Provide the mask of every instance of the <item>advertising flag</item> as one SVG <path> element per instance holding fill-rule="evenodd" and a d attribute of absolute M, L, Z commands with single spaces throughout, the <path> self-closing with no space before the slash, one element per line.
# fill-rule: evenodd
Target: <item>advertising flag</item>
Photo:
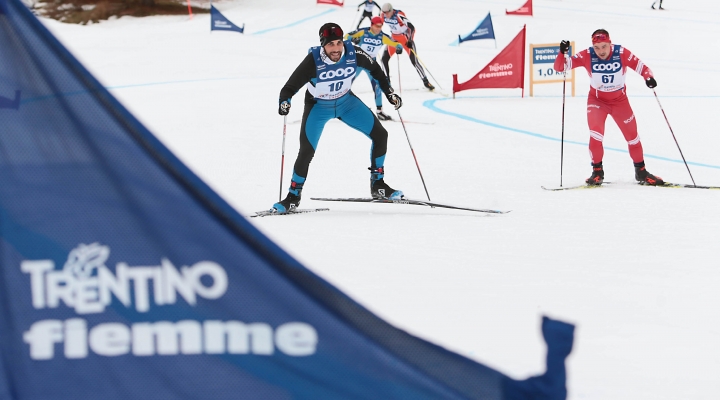
<path fill-rule="evenodd" d="M 215 30 L 226 31 L 233 31 L 241 33 L 244 33 L 244 29 L 245 25 L 239 27 L 226 18 L 214 5 L 211 5 L 211 31 Z"/>
<path fill-rule="evenodd" d="M 317 4 L 326 4 L 340 6 L 344 6 L 344 0 L 317 0 Z"/>
<path fill-rule="evenodd" d="M 524 88 L 524 77 L 525 67 L 524 63 L 525 47 L 526 27 L 523 27 L 519 34 L 485 67 L 473 77 L 469 80 L 463 83 L 458 83 L 457 75 L 453 75 L 453 93 L 469 89 L 488 88 Z"/>
<path fill-rule="evenodd" d="M 528 0 L 523 6 L 518 9 L 514 11 L 507 11 L 506 9 L 506 14 L 509 15 L 527 15 L 531 16 L 533 15 L 533 11 L 532 0 Z"/>
<path fill-rule="evenodd" d="M 499 400 L 564 399 L 567 393 L 565 360 L 573 347 L 573 325 L 543 317 L 541 329 L 547 348 L 544 374 L 517 381 L 498 371 L 412 335 L 387 323 L 297 261 L 251 224 L 198 177 L 116 100 L 19 0 L 0 0 L 0 92 L 13 106 L 0 109 L 0 379 L 1 400 L 40 399 L 330 399 L 480 399 Z"/>
<path fill-rule="evenodd" d="M 465 41 L 484 39 L 495 39 L 493 26 L 491 16 L 489 12 L 486 17 L 477 27 L 473 32 L 469 34 L 464 37 L 458 36 L 458 42 L 461 43 Z"/>

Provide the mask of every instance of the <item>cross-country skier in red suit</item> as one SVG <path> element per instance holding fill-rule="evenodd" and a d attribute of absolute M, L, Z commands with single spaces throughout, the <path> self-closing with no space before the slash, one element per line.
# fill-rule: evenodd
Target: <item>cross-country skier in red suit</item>
<path fill-rule="evenodd" d="M 628 144 L 628 149 L 635 166 L 635 180 L 652 185 L 660 185 L 664 183 L 662 179 L 649 173 L 645 167 L 642 145 L 638 134 L 636 119 L 626 94 L 625 82 L 627 69 L 632 69 L 643 77 L 648 88 L 655 88 L 657 84 L 650 69 L 639 59 L 628 50 L 620 45 L 612 45 L 608 31 L 599 28 L 592 35 L 593 46 L 572 56 L 567 55 L 570 43 L 566 41 L 560 42 L 560 53 L 555 60 L 554 67 L 556 71 L 566 71 L 583 66 L 590 76 L 591 86 L 587 104 L 587 117 L 590 134 L 589 148 L 593 170 L 592 175 L 585 181 L 590 185 L 599 185 L 603 182 L 604 174 L 602 163 L 604 152 L 603 143 L 605 123 L 608 115 L 612 116 L 623 134 Z"/>
<path fill-rule="evenodd" d="M 407 52 L 411 62 L 421 78 L 425 87 L 431 91 L 435 89 L 428 79 L 417 55 L 417 50 L 414 40 L 414 36 L 416 32 L 416 28 L 407 18 L 404 12 L 393 8 L 392 4 L 386 2 L 381 9 L 384 21 L 390 30 L 394 41 L 401 43 Z M 396 52 L 396 48 L 388 46 L 385 50 L 381 59 L 385 72 L 389 80 L 389 60 Z"/>

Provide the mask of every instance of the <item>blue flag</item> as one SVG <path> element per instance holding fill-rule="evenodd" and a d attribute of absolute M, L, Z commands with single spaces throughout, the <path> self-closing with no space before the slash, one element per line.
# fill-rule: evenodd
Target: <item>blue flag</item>
<path fill-rule="evenodd" d="M 491 16 L 489 12 L 486 17 L 478 26 L 473 32 L 463 37 L 458 36 L 458 42 L 461 43 L 465 41 L 475 40 L 482 39 L 495 39 L 493 26 Z"/>
<path fill-rule="evenodd" d="M 413 336 L 386 323 L 299 263 L 255 228 L 185 166 L 131 114 L 62 46 L 19 0 L 0 0 L 0 92 L 12 107 L 0 108 L 0 399 L 7 399 L 398 399 L 565 399 L 565 360 L 573 344 L 573 325 L 544 318 L 541 329 L 548 347 L 546 373 L 518 382 L 495 370 Z"/>
<path fill-rule="evenodd" d="M 241 33 L 244 33 L 244 29 L 245 25 L 239 27 L 226 18 L 218 9 L 211 5 L 211 30 L 234 31 Z"/>

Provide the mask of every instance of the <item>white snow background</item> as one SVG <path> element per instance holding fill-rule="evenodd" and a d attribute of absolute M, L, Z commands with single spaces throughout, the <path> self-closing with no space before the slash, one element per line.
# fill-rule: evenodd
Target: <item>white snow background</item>
<path fill-rule="evenodd" d="M 393 86 L 399 91 L 398 77 L 402 78 L 403 117 L 432 201 L 513 211 L 502 216 L 402 205 L 313 202 L 310 197 L 363 197 L 369 195 L 369 139 L 336 120 L 327 124 L 304 189 L 301 208 L 330 207 L 330 212 L 250 220 L 253 224 L 319 275 L 392 324 L 521 380 L 544 371 L 545 345 L 539 332 L 542 314 L 576 324 L 576 342 L 567 363 L 569 399 L 717 399 L 720 392 L 720 263 L 718 248 L 720 190 L 638 187 L 625 141 L 610 117 L 606 126 L 605 177 L 615 183 L 601 189 L 549 192 L 540 187 L 560 185 L 562 84 L 536 86 L 536 98 L 522 98 L 520 89 L 464 91 L 455 100 L 425 90 L 405 54 L 390 61 Z M 359 15 L 352 0 L 343 8 L 318 5 L 312 0 L 235 0 L 215 4 L 236 25 L 246 24 L 245 34 L 210 31 L 210 16 L 123 18 L 82 27 L 43 20 L 53 33 L 165 144 L 244 216 L 270 207 L 278 198 L 284 118 L 277 115 L 278 92 L 312 45 L 317 45 L 318 26 L 331 20 L 352 31 Z M 505 10 L 519 8 L 525 0 L 398 0 L 393 2 L 417 27 L 418 54 L 447 94 L 451 93 L 453 72 L 464 82 L 482 68 L 527 24 L 528 44 L 575 40 L 578 50 L 590 46 L 589 36 L 596 28 L 608 29 L 614 42 L 626 46 L 653 70 L 658 83 L 656 91 L 698 185 L 720 185 L 720 112 L 720 55 L 716 39 L 720 30 L 720 2 L 665 0 L 665 11 L 650 10 L 651 0 L 534 0 L 534 17 L 505 16 Z M 638 122 L 649 171 L 671 182 L 692 183 L 652 91 L 634 71 L 628 71 L 628 91 Z M 590 173 L 585 105 L 589 81 L 584 70 L 577 70 L 577 96 L 566 100 L 563 184 L 579 185 Z M 425 199 L 425 193 L 401 123 L 390 121 L 385 181 L 411 198 Z M 475 27 L 490 11 L 498 41 L 475 41 L 452 47 L 452 42 Z M 298 146 L 299 122 L 287 126 L 284 198 Z M 369 82 L 364 74 L 355 83 L 354 92 L 374 109 Z M 301 119 L 304 90 L 295 96 L 288 122 Z M 386 112 L 398 116 L 385 101 Z"/>

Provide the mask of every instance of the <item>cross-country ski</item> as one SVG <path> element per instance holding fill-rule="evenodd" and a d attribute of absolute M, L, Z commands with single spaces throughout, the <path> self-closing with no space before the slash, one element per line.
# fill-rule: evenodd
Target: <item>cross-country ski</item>
<path fill-rule="evenodd" d="M 720 190 L 720 186 L 705 186 L 701 185 L 685 184 L 665 182 L 660 185 L 649 185 L 643 182 L 638 182 L 638 185 L 652 187 L 650 186 L 669 188 L 688 188 L 703 189 L 716 190 Z"/>
<path fill-rule="evenodd" d="M 372 203 L 385 204 L 399 204 L 425 206 L 435 208 L 441 208 L 476 212 L 496 214 L 505 214 L 511 211 L 505 211 L 490 209 L 473 208 L 457 206 L 441 203 L 403 198 L 399 199 L 386 199 L 364 198 L 311 198 L 312 200 L 323 201 L 346 202 Z"/>
<path fill-rule="evenodd" d="M 594 185 L 588 184 L 569 186 L 559 186 L 555 187 L 549 186 L 541 186 L 542 189 L 549 191 L 562 191 L 566 190 L 589 189 L 595 189 L 600 188 L 604 185 L 610 184 L 610 182 L 603 182 L 602 184 Z"/>
<path fill-rule="evenodd" d="M 321 212 L 325 211 L 329 211 L 329 208 L 317 208 L 313 209 L 293 209 L 287 212 L 283 213 L 279 213 L 274 209 L 258 211 L 254 215 L 250 215 L 250 217 L 258 217 L 277 216 L 290 215 L 312 213 Z"/>

